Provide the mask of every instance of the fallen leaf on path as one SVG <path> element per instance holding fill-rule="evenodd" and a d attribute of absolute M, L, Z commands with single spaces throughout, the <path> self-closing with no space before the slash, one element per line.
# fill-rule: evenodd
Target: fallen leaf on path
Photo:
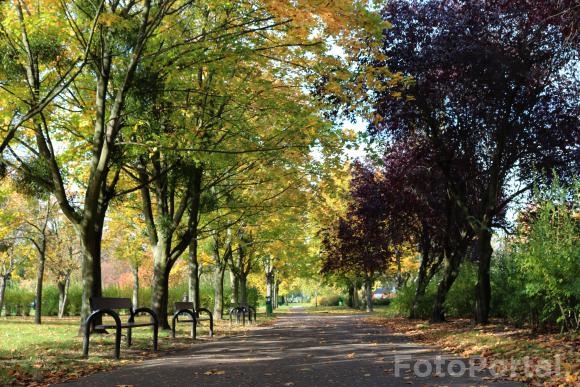
<path fill-rule="evenodd" d="M 206 375 L 224 375 L 225 373 L 225 371 L 223 370 L 209 370 L 203 373 Z"/>
<path fill-rule="evenodd" d="M 355 352 L 353 352 L 346 355 L 347 360 L 348 359 L 353 359 L 355 356 Z"/>

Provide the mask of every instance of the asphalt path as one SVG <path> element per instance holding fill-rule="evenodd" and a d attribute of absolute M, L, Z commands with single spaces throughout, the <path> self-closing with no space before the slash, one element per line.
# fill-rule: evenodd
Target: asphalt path
<path fill-rule="evenodd" d="M 231 336 L 223 336 L 197 343 L 189 350 L 100 373 L 94 374 L 62 386 L 133 386 L 137 387 L 188 386 L 419 386 L 516 386 L 513 382 L 493 381 L 485 371 L 479 371 L 476 363 L 470 376 L 468 360 L 447 355 L 434 348 L 413 342 L 404 336 L 392 334 L 383 327 L 367 323 L 362 315 L 306 314 L 299 311 L 279 316 L 273 326 L 257 327 L 244 333 Z"/>

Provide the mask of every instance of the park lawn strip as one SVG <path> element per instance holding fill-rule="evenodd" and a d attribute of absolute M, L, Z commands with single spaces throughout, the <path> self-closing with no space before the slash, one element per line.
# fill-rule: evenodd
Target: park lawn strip
<path fill-rule="evenodd" d="M 368 313 L 363 309 L 351 308 L 347 306 L 320 306 L 316 307 L 311 304 L 292 304 L 281 306 L 275 310 L 275 313 L 294 313 L 296 312 L 310 314 L 354 314 L 358 315 Z M 383 315 L 387 312 L 388 306 L 375 306 L 375 310 L 368 315 Z M 298 310 L 294 308 L 299 308 Z"/>
<path fill-rule="evenodd" d="M 457 319 L 445 323 L 431 324 L 407 319 L 400 317 L 382 317 L 372 316 L 367 318 L 368 322 L 384 326 L 396 334 L 406 336 L 415 341 L 439 347 L 444 351 L 453 353 L 462 357 L 479 356 L 485 357 L 488 365 L 494 361 L 507 361 L 529 357 L 532 363 L 545 359 L 554 363 L 556 355 L 560 358 L 561 370 L 560 375 L 552 375 L 543 379 L 537 376 L 530 377 L 524 374 L 523 367 L 518 367 L 518 372 L 513 375 L 507 375 L 506 379 L 527 383 L 531 385 L 558 386 L 577 386 L 580 382 L 580 337 L 576 334 L 569 334 L 563 335 L 552 333 L 533 335 L 528 329 L 515 328 L 497 321 L 485 326 L 474 326 L 469 319 Z"/>
<path fill-rule="evenodd" d="M 14 317 L 16 318 L 0 318 L 0 386 L 9 385 L 43 386 L 73 380 L 99 371 L 108 370 L 124 365 L 137 363 L 147 359 L 166 355 L 191 348 L 196 342 L 200 343 L 209 340 L 207 322 L 197 329 L 197 341 L 190 338 L 190 326 L 186 324 L 177 324 L 175 340 L 171 338 L 171 331 L 159 330 L 159 352 L 152 352 L 152 330 L 147 327 L 133 330 L 133 345 L 128 349 L 124 329 L 121 346 L 121 360 L 114 359 L 114 335 L 91 335 L 89 356 L 86 360 L 82 358 L 82 337 L 78 335 L 78 318 L 59 318 L 43 317 L 43 325 L 35 325 L 32 318 Z M 229 320 L 216 320 L 214 328 L 215 336 L 225 336 L 246 331 L 256 326 L 268 325 L 273 318 L 258 313 L 258 325 L 230 325 Z"/>

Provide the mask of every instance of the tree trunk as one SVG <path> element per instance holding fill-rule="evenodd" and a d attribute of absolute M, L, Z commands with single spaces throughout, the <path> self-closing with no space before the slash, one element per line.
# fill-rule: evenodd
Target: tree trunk
<path fill-rule="evenodd" d="M 168 275 L 169 242 L 162 238 L 160 238 L 153 249 L 154 266 L 153 270 L 152 289 L 152 309 L 157 314 L 162 329 L 170 329 L 169 325 L 167 321 L 167 309 Z"/>
<path fill-rule="evenodd" d="M 396 283 L 396 287 L 397 291 L 402 289 L 403 284 L 402 268 L 401 259 L 401 253 L 399 249 L 396 249 L 395 254 L 397 268 Z"/>
<path fill-rule="evenodd" d="M 365 274 L 365 280 L 364 285 L 365 289 L 366 309 L 367 312 L 372 312 L 373 310 L 372 295 L 372 276 L 368 274 Z"/>
<path fill-rule="evenodd" d="M 231 294 L 230 303 L 233 305 L 239 305 L 239 280 L 235 274 L 231 269 L 229 273 L 230 277 L 231 289 Z"/>
<path fill-rule="evenodd" d="M 355 306 L 355 302 L 354 298 L 355 298 L 354 292 L 355 294 L 355 289 L 354 285 L 349 285 L 348 290 L 348 299 L 347 304 L 350 308 L 354 308 Z"/>
<path fill-rule="evenodd" d="M 417 285 L 409 317 L 411 319 L 419 318 L 418 311 L 419 303 L 424 296 L 427 288 L 432 278 L 438 270 L 443 258 L 439 254 L 436 258 L 431 252 L 431 240 L 428 231 L 427 226 L 423 224 L 422 238 L 421 245 L 422 257 L 417 280 Z"/>
<path fill-rule="evenodd" d="M 273 290 L 274 290 L 273 301 L 273 307 L 274 309 L 278 308 L 279 287 L 279 280 L 276 280 L 275 283 Z"/>
<path fill-rule="evenodd" d="M 436 323 L 445 321 L 444 303 L 447 295 L 458 275 L 462 256 L 463 254 L 453 253 L 448 261 L 443 278 L 439 284 L 431 319 L 430 321 Z"/>
<path fill-rule="evenodd" d="M 196 310 L 201 307 L 200 302 L 200 289 L 199 266 L 197 254 L 198 243 L 196 234 L 190 242 L 189 249 L 188 259 L 189 277 L 189 282 L 188 293 L 189 301 L 193 303 Z"/>
<path fill-rule="evenodd" d="M 63 318 L 65 311 L 67 302 L 69 286 L 70 286 L 70 273 L 67 273 L 65 277 L 64 281 L 58 281 L 57 285 L 59 292 L 59 303 L 58 318 Z"/>
<path fill-rule="evenodd" d="M 427 274 L 428 256 L 423 255 L 418 274 L 417 283 L 415 294 L 413 299 L 411 308 L 409 316 L 409 319 L 413 319 L 418 318 L 418 310 L 419 302 L 425 294 L 426 288 L 428 284 L 427 281 Z"/>
<path fill-rule="evenodd" d="M 354 288 L 353 307 L 357 309 L 360 308 L 361 304 L 359 292 L 360 288 L 360 285 L 356 284 L 355 284 Z"/>
<path fill-rule="evenodd" d="M 223 286 L 225 269 L 225 265 L 221 266 L 216 264 L 214 275 L 215 286 L 214 287 L 214 308 L 213 312 L 214 318 L 218 319 L 222 319 L 223 309 Z"/>
<path fill-rule="evenodd" d="M 244 273 L 239 276 L 239 299 L 240 305 L 244 305 L 247 306 L 248 304 L 247 291 L 247 277 Z"/>
<path fill-rule="evenodd" d="M 169 297 L 169 283 L 170 273 L 172 269 L 174 262 L 169 262 L 166 266 L 165 273 L 163 277 L 163 287 L 161 308 L 162 312 L 159 318 L 163 327 L 162 329 L 171 329 L 168 321 Z"/>
<path fill-rule="evenodd" d="M 6 286 L 7 280 L 5 276 L 1 274 L 0 279 L 0 315 L 1 315 L 4 304 L 4 299 Z"/>
<path fill-rule="evenodd" d="M 101 266 L 101 251 L 102 229 L 104 218 L 104 212 L 94 215 L 96 216 L 91 220 L 86 217 L 78 228 L 82 261 L 82 288 L 81 323 L 80 332 L 82 332 L 85 322 L 90 313 L 89 297 L 102 297 Z M 99 317 L 94 320 L 96 325 L 100 324 L 102 320 Z"/>
<path fill-rule="evenodd" d="M 133 264 L 132 267 L 133 280 L 132 299 L 132 303 L 134 308 L 138 308 L 139 306 L 139 267 L 137 264 Z"/>
<path fill-rule="evenodd" d="M 266 304 L 267 302 L 266 309 L 266 313 L 271 316 L 271 313 L 270 313 L 273 309 L 273 296 L 274 290 L 273 292 L 274 274 L 273 270 L 270 265 L 266 269 Z M 269 306 L 268 304 L 269 301 Z"/>
<path fill-rule="evenodd" d="M 190 302 L 193 302 L 195 310 L 201 308 L 200 301 L 200 281 L 198 255 L 198 234 L 199 216 L 201 192 L 202 187 L 201 186 L 203 175 L 203 166 L 194 168 L 192 182 L 192 196 L 189 215 L 192 220 L 191 224 L 192 238 L 190 241 L 188 248 L 189 285 L 188 294 Z"/>
<path fill-rule="evenodd" d="M 35 294 L 35 324 L 41 324 L 42 303 L 43 283 L 45 266 L 46 250 L 46 241 L 44 238 L 39 247 L 38 255 L 38 259 L 37 276 Z"/>
<path fill-rule="evenodd" d="M 487 324 L 489 320 L 489 315 L 491 295 L 490 273 L 491 259 L 493 252 L 491 244 L 491 239 L 492 235 L 490 230 L 486 228 L 479 233 L 477 244 L 478 258 L 479 262 L 478 273 L 478 278 L 475 289 L 475 297 L 476 301 L 475 306 L 475 322 L 479 324 Z"/>

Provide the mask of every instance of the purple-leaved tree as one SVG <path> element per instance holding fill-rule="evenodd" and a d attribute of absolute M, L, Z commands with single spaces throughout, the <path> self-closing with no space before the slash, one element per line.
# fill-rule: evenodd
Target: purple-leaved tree
<path fill-rule="evenodd" d="M 514 200 L 528 191 L 542 177 L 557 173 L 562 179 L 578 173 L 580 163 L 578 118 L 579 114 L 577 21 L 567 1 L 466 1 L 431 0 L 427 1 L 391 1 L 383 11 L 383 17 L 393 23 L 393 28 L 385 31 L 382 52 L 386 59 L 373 64 L 414 78 L 405 89 L 389 87 L 389 79 L 384 79 L 383 86 L 368 93 L 376 114 L 369 132 L 397 140 L 416 138 L 425 139 L 437 174 L 441 176 L 448 199 L 450 219 L 459 222 L 454 228 L 456 232 L 448 242 L 456 245 L 465 255 L 473 243 L 472 255 L 478 263 L 475 321 L 479 323 L 488 323 L 491 292 L 490 282 L 491 242 L 493 229 L 501 223 L 506 207 Z M 461 257 L 448 256 L 447 261 L 458 261 Z M 434 316 L 433 321 L 442 320 L 444 315 Z"/>

